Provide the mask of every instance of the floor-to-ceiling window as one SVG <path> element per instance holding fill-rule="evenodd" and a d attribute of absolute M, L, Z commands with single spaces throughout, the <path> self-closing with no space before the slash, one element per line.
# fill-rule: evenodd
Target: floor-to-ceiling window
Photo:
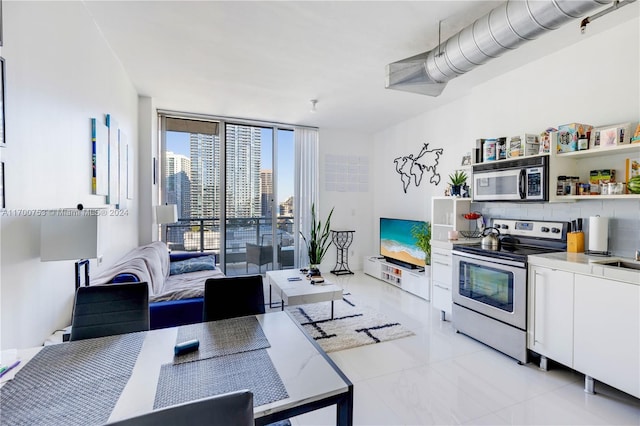
<path fill-rule="evenodd" d="M 162 199 L 164 203 L 177 205 L 179 221 L 174 224 L 163 225 L 161 236 L 173 251 L 204 251 L 217 253 L 220 266 L 228 276 L 259 273 L 272 269 L 292 268 L 296 257 L 294 251 L 296 236 L 293 232 L 294 216 L 293 208 L 294 192 L 294 155 L 293 130 L 274 125 L 229 121 L 203 117 L 178 116 L 160 113 L 162 156 Z"/>

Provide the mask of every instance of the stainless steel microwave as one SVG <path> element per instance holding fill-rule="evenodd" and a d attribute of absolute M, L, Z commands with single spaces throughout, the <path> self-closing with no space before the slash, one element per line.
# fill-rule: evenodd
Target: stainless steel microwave
<path fill-rule="evenodd" d="M 532 202 L 549 201 L 549 176 L 548 155 L 509 160 L 504 160 L 473 165 L 473 201 L 505 201 Z"/>

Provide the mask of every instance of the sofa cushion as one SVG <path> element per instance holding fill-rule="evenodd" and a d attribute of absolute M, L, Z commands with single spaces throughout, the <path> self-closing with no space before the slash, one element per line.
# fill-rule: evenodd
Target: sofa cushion
<path fill-rule="evenodd" d="M 170 263 L 170 275 L 174 275 L 193 272 L 209 270 L 215 270 L 215 260 L 213 255 L 206 256 L 196 257 L 179 261 L 175 261 Z"/>

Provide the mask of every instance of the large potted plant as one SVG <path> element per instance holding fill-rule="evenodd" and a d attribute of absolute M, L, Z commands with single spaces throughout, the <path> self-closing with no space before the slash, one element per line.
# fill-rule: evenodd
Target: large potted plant
<path fill-rule="evenodd" d="M 312 203 L 311 210 L 311 218 L 312 222 L 308 239 L 302 231 L 299 231 L 306 245 L 309 261 L 309 274 L 312 276 L 320 275 L 319 267 L 326 252 L 331 243 L 330 237 L 330 221 L 334 208 L 332 208 L 323 226 L 322 220 L 317 220 L 316 216 L 315 205 Z"/>
<path fill-rule="evenodd" d="M 425 264 L 426 266 L 430 265 L 431 253 L 431 226 L 429 222 L 422 222 L 421 224 L 417 224 L 413 226 L 411 230 L 411 234 L 416 241 L 416 246 L 424 252 L 425 256 Z"/>

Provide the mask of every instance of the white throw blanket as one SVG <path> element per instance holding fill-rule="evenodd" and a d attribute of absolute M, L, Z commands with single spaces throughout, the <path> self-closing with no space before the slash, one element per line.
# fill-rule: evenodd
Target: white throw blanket
<path fill-rule="evenodd" d="M 91 278 L 91 285 L 107 284 L 112 281 L 115 276 L 122 274 L 132 274 L 138 277 L 141 282 L 147 282 L 149 286 L 149 296 L 151 302 L 183 299 L 204 296 L 204 282 L 209 278 L 218 278 L 226 276 L 219 269 L 186 273 L 177 275 L 169 275 L 169 253 L 164 242 L 153 242 L 153 243 L 133 249 L 113 265 L 100 273 L 96 276 Z"/>

